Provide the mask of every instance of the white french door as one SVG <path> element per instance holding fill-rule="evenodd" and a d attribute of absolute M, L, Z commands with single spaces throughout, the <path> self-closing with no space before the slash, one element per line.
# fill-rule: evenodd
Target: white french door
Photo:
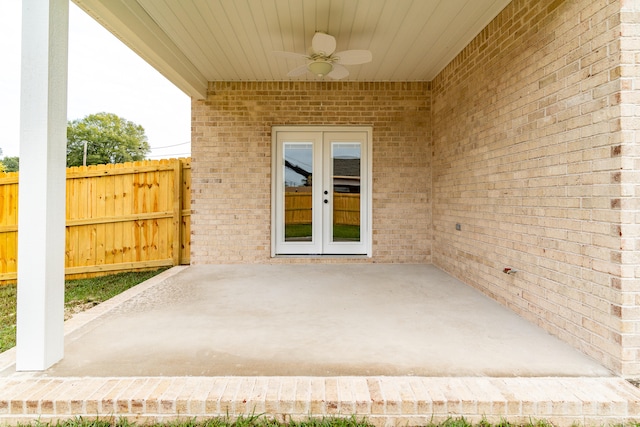
<path fill-rule="evenodd" d="M 371 255 L 371 191 L 370 168 L 371 128 L 357 127 L 324 127 L 320 128 L 292 127 L 273 127 L 273 158 L 272 255 L 298 254 L 303 255 L 319 255 L 338 254 Z"/>

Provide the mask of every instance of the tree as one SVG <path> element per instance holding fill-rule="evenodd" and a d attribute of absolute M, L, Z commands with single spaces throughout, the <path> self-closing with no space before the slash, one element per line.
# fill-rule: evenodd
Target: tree
<path fill-rule="evenodd" d="M 3 158 L 0 162 L 1 167 L 3 167 L 5 173 L 6 172 L 15 172 L 19 171 L 19 157 L 15 156 L 10 156 Z"/>
<path fill-rule="evenodd" d="M 116 163 L 143 160 L 150 149 L 143 127 L 111 113 L 104 112 L 86 116 L 86 118 L 69 121 L 67 129 L 67 166 L 82 166 L 86 150 L 86 165 Z"/>

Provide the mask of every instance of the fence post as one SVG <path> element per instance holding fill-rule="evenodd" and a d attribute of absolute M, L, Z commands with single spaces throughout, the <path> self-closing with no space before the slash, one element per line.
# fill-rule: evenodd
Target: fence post
<path fill-rule="evenodd" d="M 182 182 L 183 178 L 183 167 L 180 159 L 174 159 L 174 171 L 173 175 L 174 181 L 174 188 L 173 192 L 174 196 L 173 203 L 173 225 L 174 229 L 172 246 L 171 244 L 173 262 L 174 266 L 180 265 L 182 260 L 181 258 L 182 252 L 181 248 L 182 244 L 182 208 L 183 186 Z"/>

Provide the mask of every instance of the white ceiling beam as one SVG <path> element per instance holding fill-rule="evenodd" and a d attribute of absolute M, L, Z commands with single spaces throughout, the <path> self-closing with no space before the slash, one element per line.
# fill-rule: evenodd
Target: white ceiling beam
<path fill-rule="evenodd" d="M 151 65 L 180 89 L 193 98 L 200 99 L 206 98 L 208 81 L 204 76 L 175 44 L 165 32 L 148 14 L 138 1 L 128 0 L 72 0 L 76 4 Z"/>

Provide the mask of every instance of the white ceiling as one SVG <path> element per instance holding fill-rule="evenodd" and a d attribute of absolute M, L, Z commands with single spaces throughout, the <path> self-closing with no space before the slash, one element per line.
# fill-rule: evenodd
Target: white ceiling
<path fill-rule="evenodd" d="M 189 95 L 198 98 L 205 97 L 207 81 L 263 81 L 318 80 L 310 73 L 294 78 L 287 77 L 288 70 L 303 65 L 304 61 L 278 58 L 272 51 L 289 51 L 306 54 L 315 31 L 321 31 L 336 37 L 338 50 L 365 49 L 372 51 L 372 63 L 347 67 L 351 73 L 344 81 L 431 81 L 511 0 L 72 0 Z"/>

